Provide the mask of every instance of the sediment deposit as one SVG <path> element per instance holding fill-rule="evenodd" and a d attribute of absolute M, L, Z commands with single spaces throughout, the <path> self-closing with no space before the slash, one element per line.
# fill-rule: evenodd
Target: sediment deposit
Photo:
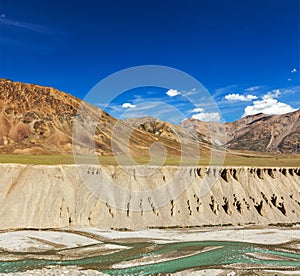
<path fill-rule="evenodd" d="M 177 167 L 173 166 L 157 167 L 136 166 L 128 170 L 121 167 L 93 165 L 69 165 L 49 166 L 35 165 L 0 164 L 0 229 L 79 227 L 95 227 L 119 229 L 121 228 L 136 229 L 151 227 L 179 227 L 229 224 L 236 225 L 245 225 L 249 224 L 264 225 L 282 223 L 296 223 L 300 221 L 300 168 L 265 168 L 235 167 L 216 168 L 202 167 Z M 104 190 L 112 183 L 123 189 L 126 193 L 114 193 L 112 189 Z M 158 190 L 165 186 L 164 193 L 159 197 L 164 199 L 164 205 L 152 191 Z M 91 182 L 93 178 L 99 187 L 90 188 L 84 180 Z M 174 192 L 183 181 L 185 186 L 179 195 Z M 154 170 L 153 174 L 145 176 L 145 171 Z M 211 183 L 209 189 L 203 189 L 207 182 Z M 139 201 L 138 208 L 134 201 Z"/>

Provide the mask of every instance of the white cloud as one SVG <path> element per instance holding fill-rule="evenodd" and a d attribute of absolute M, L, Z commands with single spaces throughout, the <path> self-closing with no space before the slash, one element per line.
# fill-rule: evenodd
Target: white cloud
<path fill-rule="evenodd" d="M 135 108 L 136 106 L 136 105 L 129 103 L 123 103 L 121 106 L 122 108 L 127 109 Z"/>
<path fill-rule="evenodd" d="M 189 91 L 185 91 L 181 94 L 186 97 L 187 96 L 198 94 L 199 94 L 199 93 L 196 88 L 193 88 Z"/>
<path fill-rule="evenodd" d="M 290 87 L 290 88 L 282 90 L 283 93 L 282 94 L 288 95 L 298 93 L 296 94 L 300 93 L 300 85 L 298 86 Z"/>
<path fill-rule="evenodd" d="M 181 94 L 182 93 L 174 89 L 169 89 L 166 93 L 168 96 L 173 97 Z"/>
<path fill-rule="evenodd" d="M 192 113 L 203 112 L 204 112 L 204 109 L 199 107 L 198 108 L 194 108 L 192 111 Z"/>
<path fill-rule="evenodd" d="M 197 107 L 192 110 L 192 113 L 197 113 L 192 115 L 192 118 L 197 119 L 201 121 L 210 122 L 220 122 L 221 120 L 220 114 L 217 112 L 205 112 L 205 109 L 200 107 Z"/>
<path fill-rule="evenodd" d="M 124 112 L 118 116 L 120 119 L 135 118 L 146 116 L 150 116 L 153 117 L 158 118 L 163 121 L 167 121 L 171 122 L 176 123 L 180 122 L 183 119 L 184 115 L 178 109 L 171 105 L 169 105 L 162 101 L 156 101 L 152 102 L 150 101 L 146 101 L 143 103 L 138 104 L 135 108 L 126 109 L 126 112 Z"/>
<path fill-rule="evenodd" d="M 291 71 L 291 73 L 296 73 L 297 71 L 296 67 L 295 69 L 294 67 Z"/>
<path fill-rule="evenodd" d="M 197 119 L 201 121 L 210 122 L 220 122 L 221 118 L 219 113 L 215 112 L 199 112 L 201 113 L 193 114 L 192 118 Z"/>
<path fill-rule="evenodd" d="M 277 90 L 273 90 L 272 92 L 269 92 L 261 98 L 265 99 L 271 99 L 278 98 L 280 96 L 281 92 L 279 89 L 275 89 Z"/>
<path fill-rule="evenodd" d="M 229 85 L 231 86 L 222 87 L 224 88 L 219 88 L 215 90 L 214 91 L 212 95 L 215 99 L 220 96 L 222 96 L 223 99 L 223 95 L 226 94 L 231 93 L 237 90 L 241 86 L 237 85 Z"/>
<path fill-rule="evenodd" d="M 254 87 L 250 87 L 244 90 L 245 91 L 249 92 L 250 91 L 254 91 L 259 89 L 263 87 L 261 86 L 252 86 Z"/>
<path fill-rule="evenodd" d="M 250 101 L 258 98 L 257 97 L 257 96 L 249 94 L 249 95 L 232 94 L 229 94 L 225 96 L 225 99 L 231 101 Z"/>
<path fill-rule="evenodd" d="M 280 114 L 284 114 L 289 112 L 296 111 L 296 109 L 295 109 L 289 105 L 278 101 L 276 98 L 280 95 L 280 91 L 278 90 L 274 90 L 274 91 L 270 93 L 270 92 L 263 96 L 261 100 L 254 101 L 252 106 L 248 106 L 244 109 L 244 113 L 242 117 L 249 115 L 254 115 L 259 113 L 263 113 L 269 115 Z"/>

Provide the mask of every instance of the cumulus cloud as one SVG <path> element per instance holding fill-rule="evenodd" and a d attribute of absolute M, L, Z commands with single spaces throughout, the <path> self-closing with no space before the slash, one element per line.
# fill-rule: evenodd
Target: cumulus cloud
<path fill-rule="evenodd" d="M 297 71 L 296 67 L 295 69 L 294 67 L 291 71 L 291 73 L 296 73 Z"/>
<path fill-rule="evenodd" d="M 221 118 L 219 113 L 217 112 L 199 112 L 201 113 L 194 114 L 193 113 L 192 118 L 197 119 L 201 121 L 210 122 L 220 122 Z"/>
<path fill-rule="evenodd" d="M 168 96 L 173 97 L 181 94 L 182 93 L 174 89 L 169 89 L 166 93 Z"/>
<path fill-rule="evenodd" d="M 127 103 L 123 103 L 121 106 L 122 108 L 127 109 L 135 108 L 136 106 L 136 105 L 126 102 Z"/>
<path fill-rule="evenodd" d="M 219 122 L 221 121 L 221 117 L 219 113 L 217 112 L 209 112 L 205 111 L 205 109 L 201 107 L 197 107 L 192 110 L 192 113 L 196 113 L 192 115 L 192 118 L 195 119 L 202 121 L 209 122 Z"/>
<path fill-rule="evenodd" d="M 233 94 L 229 94 L 225 96 L 225 99 L 231 101 L 251 101 L 258 98 L 257 97 L 257 96 L 249 94 L 247 95 Z"/>
<path fill-rule="evenodd" d="M 272 92 L 270 92 L 263 96 L 261 100 L 254 101 L 252 106 L 248 106 L 244 109 L 244 113 L 242 117 L 249 115 L 254 115 L 259 113 L 263 113 L 269 115 L 279 114 L 283 114 L 297 110 L 287 104 L 280 102 L 276 99 L 280 95 L 280 91 L 279 90 L 275 90 Z"/>
<path fill-rule="evenodd" d="M 273 92 L 269 92 L 261 98 L 265 99 L 272 99 L 277 98 L 279 97 L 281 93 L 279 89 L 277 89 L 275 90 L 271 91 Z"/>
<path fill-rule="evenodd" d="M 202 112 L 206 111 L 202 108 L 198 107 L 199 108 L 194 108 L 192 111 L 192 113 Z"/>

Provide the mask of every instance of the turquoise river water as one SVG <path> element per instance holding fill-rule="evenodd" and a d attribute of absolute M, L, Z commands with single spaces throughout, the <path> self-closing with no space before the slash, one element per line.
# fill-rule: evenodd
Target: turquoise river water
<path fill-rule="evenodd" d="M 56 258 L 51 259 L 51 252 L 41 253 L 37 253 L 37 259 L 32 253 L 29 259 L 25 252 L 18 253 L 18 260 L 8 261 L 0 261 L 0 272 L 4 273 L 25 271 L 30 269 L 39 269 L 50 265 L 71 266 L 75 265 L 87 269 L 94 269 L 112 275 L 146 275 L 158 273 L 170 273 L 193 268 L 219 268 L 231 264 L 256 265 L 261 265 L 268 268 L 282 267 L 295 269 L 300 267 L 300 254 L 297 254 L 298 250 L 282 250 L 277 246 L 256 244 L 241 242 L 207 241 L 191 242 L 182 242 L 162 244 L 158 244 L 154 242 L 114 243 L 117 245 L 127 246 L 126 249 L 108 254 L 104 254 L 91 256 L 86 256 L 82 258 L 59 260 Z M 144 260 L 150 260 L 152 257 L 152 263 L 145 263 Z M 45 258 L 42 257 L 45 253 Z M 257 256 L 264 256 L 263 258 Z"/>

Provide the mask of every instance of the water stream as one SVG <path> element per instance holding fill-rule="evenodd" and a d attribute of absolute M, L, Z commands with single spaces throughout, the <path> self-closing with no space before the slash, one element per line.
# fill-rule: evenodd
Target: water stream
<path fill-rule="evenodd" d="M 236 264 L 242 264 L 247 266 L 259 265 L 269 268 L 300 268 L 300 255 L 296 249 L 290 251 L 286 250 L 281 250 L 277 245 L 265 245 L 242 242 L 212 241 L 183 242 L 160 244 L 153 242 L 146 242 L 122 243 L 115 242 L 116 245 L 128 246 L 127 248 L 119 251 L 108 254 L 102 254 L 91 256 L 86 256 L 82 258 L 58 260 L 58 258 L 51 259 L 51 253 L 31 253 L 29 258 L 27 253 L 18 253 L 19 260 L 5 261 L 0 261 L 0 273 L 16 272 L 42 268 L 51 265 L 68 266 L 72 266 L 76 265 L 85 269 L 94 269 L 112 275 L 146 275 L 158 273 L 170 273 L 193 268 L 219 268 L 225 265 Z M 52 253 L 54 257 L 59 251 Z M 36 254 L 36 259 L 33 255 Z"/>

